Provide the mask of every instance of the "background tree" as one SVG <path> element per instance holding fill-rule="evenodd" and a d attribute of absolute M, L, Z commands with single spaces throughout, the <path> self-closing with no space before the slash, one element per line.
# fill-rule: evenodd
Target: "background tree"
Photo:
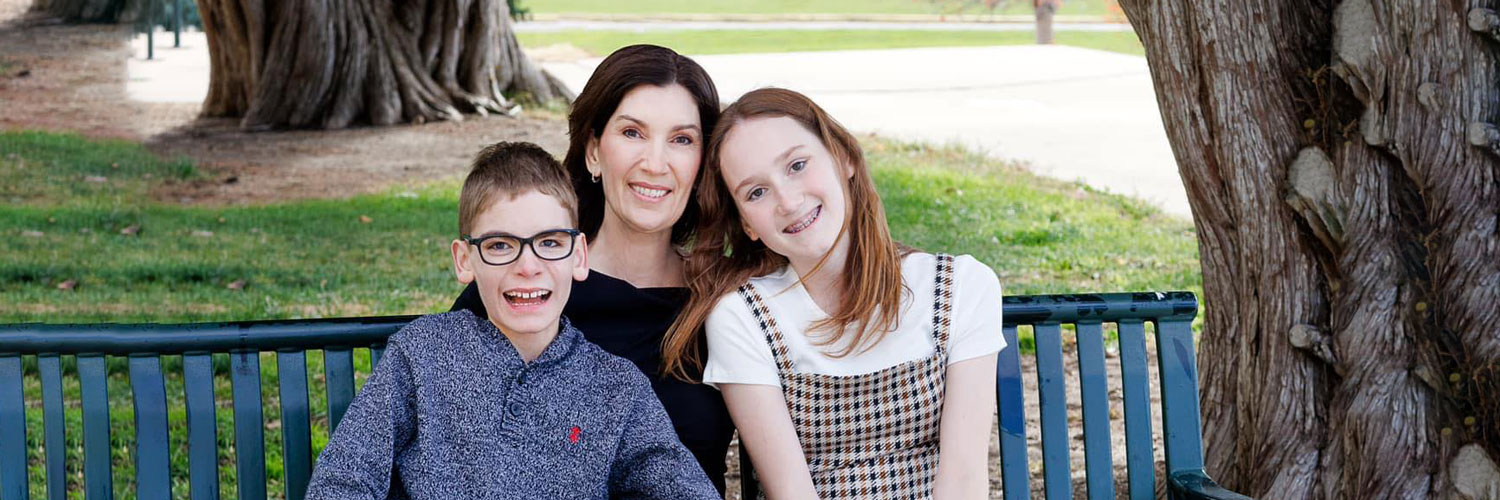
<path fill-rule="evenodd" d="M 1033 0 L 1033 4 L 1035 16 L 1035 22 L 1036 44 L 1053 44 L 1053 24 L 1055 15 L 1057 11 L 1061 6 L 1062 0 Z"/>
<path fill-rule="evenodd" d="M 142 15 L 147 5 L 146 0 L 35 0 L 32 4 L 32 9 L 71 22 L 109 23 L 132 22 Z"/>
<path fill-rule="evenodd" d="M 322 2 L 247 0 L 197 0 L 211 55 L 210 90 L 203 109 L 205 116 L 239 116 L 244 129 L 297 128 L 342 128 L 354 123 L 389 124 L 461 119 L 462 113 L 510 113 L 517 107 L 505 94 L 525 93 L 539 101 L 573 97 L 563 84 L 526 58 L 515 37 L 505 0 L 333 0 Z"/>
<path fill-rule="evenodd" d="M 1207 466 L 1221 485 L 1262 498 L 1494 498 L 1500 491 L 1494 459 L 1500 456 L 1500 212 L 1500 131 L 1495 127 L 1500 91 L 1496 60 L 1500 20 L 1493 1 L 1351 0 L 1119 0 L 1145 46 L 1162 113 L 1195 218 L 1200 246 L 1207 317 L 1199 355 Z"/>
<path fill-rule="evenodd" d="M 960 16 L 968 12 L 972 9 L 984 11 L 988 16 L 993 16 L 997 10 L 1005 10 L 1014 0 L 921 0 L 934 6 L 941 18 L 951 15 Z M 1053 23 L 1055 15 L 1062 5 L 1062 0 L 1032 0 L 1035 17 L 1035 35 L 1037 44 L 1053 44 Z"/>

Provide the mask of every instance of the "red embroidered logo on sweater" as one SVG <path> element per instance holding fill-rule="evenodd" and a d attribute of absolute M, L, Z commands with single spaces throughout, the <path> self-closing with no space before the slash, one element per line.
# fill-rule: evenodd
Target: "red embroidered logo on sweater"
<path fill-rule="evenodd" d="M 572 428 L 568 438 L 571 443 L 576 444 L 580 441 L 581 428 L 575 426 Z"/>

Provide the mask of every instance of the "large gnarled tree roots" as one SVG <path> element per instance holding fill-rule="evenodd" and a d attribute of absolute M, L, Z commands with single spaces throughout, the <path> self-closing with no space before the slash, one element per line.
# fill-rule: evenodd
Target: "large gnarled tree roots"
<path fill-rule="evenodd" d="M 354 123 L 389 124 L 461 119 L 463 113 L 510 113 L 517 107 L 505 94 L 526 93 L 539 101 L 573 97 L 563 84 L 532 63 L 519 48 L 504 0 L 328 0 L 322 1 L 198 0 L 212 59 L 211 89 L 203 107 L 205 116 L 242 116 L 242 127 L 249 130 L 276 128 L 342 128 Z"/>

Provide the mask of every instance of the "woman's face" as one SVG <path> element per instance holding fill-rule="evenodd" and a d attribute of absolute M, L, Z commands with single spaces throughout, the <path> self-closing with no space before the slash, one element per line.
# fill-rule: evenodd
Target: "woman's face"
<path fill-rule="evenodd" d="M 853 171 L 840 165 L 819 138 L 790 117 L 758 117 L 744 120 L 730 129 L 722 147 L 721 161 L 722 178 L 740 214 L 746 234 L 753 240 L 760 240 L 772 251 L 787 258 L 801 273 L 832 250 L 832 259 L 842 259 L 840 249 L 835 249 L 847 212 L 845 187 Z"/>
<path fill-rule="evenodd" d="M 684 212 L 701 162 L 703 134 L 696 103 L 691 93 L 681 85 L 673 84 L 668 86 L 640 85 L 627 92 L 597 138 L 591 140 L 586 156 L 589 172 L 601 179 L 606 205 L 601 230 L 620 230 L 651 234 L 670 231 Z"/>

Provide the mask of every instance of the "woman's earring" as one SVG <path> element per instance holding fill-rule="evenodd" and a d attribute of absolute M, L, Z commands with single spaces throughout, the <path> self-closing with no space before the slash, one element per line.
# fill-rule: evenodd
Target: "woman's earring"
<path fill-rule="evenodd" d="M 596 175 L 592 175 L 592 182 L 598 184 L 601 180 L 601 179 L 600 175 L 594 174 Z"/>

